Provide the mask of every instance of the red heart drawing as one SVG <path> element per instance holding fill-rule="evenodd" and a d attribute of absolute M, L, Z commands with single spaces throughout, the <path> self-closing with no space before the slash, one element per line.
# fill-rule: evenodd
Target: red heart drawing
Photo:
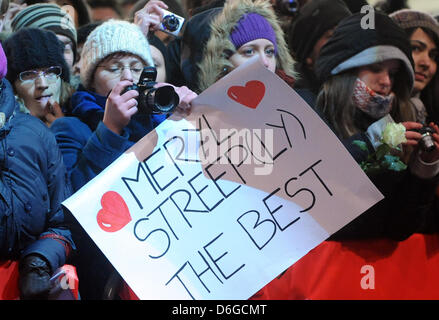
<path fill-rule="evenodd" d="M 227 93 L 230 98 L 239 103 L 252 109 L 256 109 L 263 98 L 265 94 L 265 85 L 260 81 L 254 80 L 246 83 L 245 87 L 241 86 L 233 86 L 228 89 Z"/>
<path fill-rule="evenodd" d="M 123 198 L 116 192 L 112 191 L 108 191 L 102 196 L 101 201 L 102 209 L 98 212 L 97 217 L 97 222 L 99 226 L 103 231 L 108 232 L 114 232 L 118 231 L 127 225 L 132 219 L 128 208 Z"/>

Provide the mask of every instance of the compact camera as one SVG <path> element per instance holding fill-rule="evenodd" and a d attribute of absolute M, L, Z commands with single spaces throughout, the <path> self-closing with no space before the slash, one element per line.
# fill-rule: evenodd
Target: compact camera
<path fill-rule="evenodd" d="M 179 35 L 181 29 L 185 22 L 184 18 L 166 10 L 162 9 L 164 13 L 162 21 L 158 29 L 174 36 L 178 36 L 178 33 Z"/>
<path fill-rule="evenodd" d="M 413 131 L 419 132 L 422 136 L 421 140 L 419 141 L 419 145 L 421 149 L 422 150 L 428 152 L 435 150 L 435 146 L 434 139 L 432 135 L 434 133 L 435 133 L 434 129 L 428 126 L 425 126 L 419 129 L 414 129 Z"/>
<path fill-rule="evenodd" d="M 126 87 L 122 92 L 122 94 L 130 90 L 134 90 L 138 91 L 139 95 L 136 99 L 138 103 L 138 109 L 140 113 L 149 114 L 155 114 L 172 113 L 179 103 L 179 97 L 172 86 L 167 85 L 159 88 L 154 88 L 157 72 L 156 67 L 144 67 L 138 83 Z"/>
<path fill-rule="evenodd" d="M 295 15 L 299 10 L 300 5 L 298 0 L 276 0 L 276 8 L 279 12 L 280 13 L 284 15 Z"/>

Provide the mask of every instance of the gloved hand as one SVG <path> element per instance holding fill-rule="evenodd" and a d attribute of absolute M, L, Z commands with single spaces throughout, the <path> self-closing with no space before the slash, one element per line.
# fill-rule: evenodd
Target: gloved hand
<path fill-rule="evenodd" d="M 47 261 L 42 257 L 38 255 L 29 255 L 20 261 L 19 268 L 19 283 L 20 299 L 24 300 L 35 299 L 41 299 L 39 300 L 47 299 L 50 289 L 50 267 Z"/>

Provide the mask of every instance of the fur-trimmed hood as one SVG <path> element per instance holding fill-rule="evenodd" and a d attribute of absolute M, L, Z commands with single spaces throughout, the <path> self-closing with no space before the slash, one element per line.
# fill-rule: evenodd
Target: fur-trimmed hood
<path fill-rule="evenodd" d="M 212 20 L 210 36 L 205 48 L 203 56 L 199 64 L 198 90 L 202 91 L 206 89 L 234 68 L 228 58 L 237 51 L 230 39 L 230 35 L 233 29 L 244 15 L 250 13 L 256 13 L 262 16 L 269 22 L 276 34 L 277 48 L 277 68 L 283 70 L 288 76 L 295 77 L 294 65 L 294 61 L 290 54 L 284 37 L 284 33 L 277 18 L 272 6 L 268 0 L 242 0 L 238 1 L 227 1 L 222 11 Z"/>

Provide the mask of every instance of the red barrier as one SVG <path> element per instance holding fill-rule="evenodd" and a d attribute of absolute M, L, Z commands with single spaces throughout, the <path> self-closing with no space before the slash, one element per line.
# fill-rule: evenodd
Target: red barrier
<path fill-rule="evenodd" d="M 439 234 L 431 235 L 415 234 L 406 240 L 401 242 L 383 239 L 358 241 L 326 241 L 322 243 L 288 269 L 280 276 L 273 280 L 251 298 L 253 300 L 303 300 L 307 299 L 324 300 L 396 300 L 439 299 Z M 121 291 L 121 299 L 137 300 L 137 297 L 126 284 Z"/>
<path fill-rule="evenodd" d="M 0 261 L 0 300 L 15 300 L 19 298 L 18 283 L 18 275 L 19 277 L 18 268 L 18 262 L 9 260 L 7 261 Z"/>
<path fill-rule="evenodd" d="M 347 241 L 340 242 L 326 241 L 319 245 L 286 271 L 281 277 L 276 278 L 255 295 L 251 299 L 326 299 L 370 300 L 393 299 L 397 300 L 414 299 L 439 299 L 439 235 L 431 235 L 415 234 L 406 240 L 401 242 L 387 240 Z"/>
<path fill-rule="evenodd" d="M 49 300 L 79 300 L 79 282 L 76 271 L 76 268 L 70 265 L 65 265 L 56 270 L 51 280 L 52 288 L 49 296 Z M 18 280 L 19 276 L 18 267 L 18 261 L 13 261 L 10 260 L 6 261 L 0 261 L 0 300 L 18 300 L 19 298 Z"/>

